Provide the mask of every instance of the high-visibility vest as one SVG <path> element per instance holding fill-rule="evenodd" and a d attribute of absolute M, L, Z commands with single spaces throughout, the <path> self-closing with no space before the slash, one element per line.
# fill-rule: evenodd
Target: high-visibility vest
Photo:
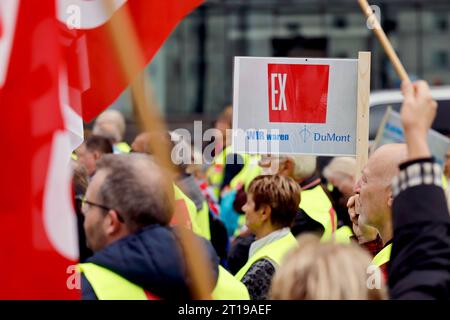
<path fill-rule="evenodd" d="M 197 211 L 196 218 L 196 223 L 200 230 L 202 236 L 208 240 L 211 240 L 210 223 L 209 211 L 209 207 L 207 201 L 203 201 L 201 210 Z"/>
<path fill-rule="evenodd" d="M 267 259 L 271 261 L 274 265 L 276 267 L 280 265 L 285 254 L 289 251 L 299 245 L 298 244 L 296 239 L 290 231 L 288 234 L 281 238 L 261 248 L 250 257 L 247 262 L 240 270 L 235 276 L 238 280 L 242 281 L 243 278 L 253 264 L 259 260 L 263 259 Z"/>
<path fill-rule="evenodd" d="M 84 275 L 89 282 L 99 300 L 147 300 L 152 299 L 152 296 L 147 294 L 143 288 L 131 282 L 119 275 L 105 268 L 92 263 L 84 263 L 82 264 L 78 264 L 78 268 Z"/>
<path fill-rule="evenodd" d="M 230 182 L 230 188 L 234 190 L 239 189 L 242 185 L 248 186 L 253 179 L 261 173 L 261 169 L 258 165 L 259 155 L 238 154 L 242 157 L 243 163 L 242 161 L 243 167 Z M 232 149 L 229 145 L 221 151 L 214 159 L 213 162 L 207 171 L 207 177 L 209 185 L 213 188 L 214 194 L 218 199 L 220 195 L 220 187 L 223 182 L 227 156 L 232 153 Z"/>
<path fill-rule="evenodd" d="M 244 160 L 244 166 L 240 172 L 230 181 L 230 187 L 234 190 L 239 190 L 243 185 L 246 191 L 253 179 L 261 174 L 262 170 L 258 163 L 260 156 L 256 155 L 241 154 Z"/>
<path fill-rule="evenodd" d="M 392 248 L 392 243 L 390 243 L 381 250 L 373 259 L 371 263 L 376 266 L 379 267 L 380 267 L 390 261 L 390 259 Z"/>
<path fill-rule="evenodd" d="M 113 148 L 116 154 L 117 153 L 130 153 L 131 149 L 131 147 L 125 142 L 121 142 L 114 145 Z"/>
<path fill-rule="evenodd" d="M 190 220 L 188 222 L 191 228 L 194 233 L 203 237 L 207 238 L 208 234 L 198 226 L 197 221 L 197 209 L 194 202 L 177 186 L 173 183 L 175 198 L 175 202 L 182 202 L 184 207 L 187 209 L 188 216 L 183 218 Z M 181 222 L 175 221 L 175 224 Z M 183 212 L 180 213 L 183 214 Z M 209 234 L 209 228 L 208 231 Z"/>
<path fill-rule="evenodd" d="M 247 287 L 241 282 L 234 277 L 234 276 L 221 266 L 219 266 L 219 271 L 217 283 L 215 288 L 212 294 L 213 300 L 250 300 L 250 298 Z"/>
<path fill-rule="evenodd" d="M 301 195 L 300 208 L 306 212 L 308 216 L 323 226 L 324 230 L 321 240 L 326 241 L 331 239 L 336 229 L 337 222 L 337 218 L 332 204 L 327 195 L 322 188 L 321 185 L 317 185 L 317 186 L 311 189 L 301 191 Z"/>
<path fill-rule="evenodd" d="M 141 287 L 131 282 L 119 275 L 107 269 L 92 263 L 84 263 L 78 265 L 78 269 L 82 272 L 92 287 L 96 295 L 99 300 L 154 300 L 159 298 L 148 293 Z M 219 273 L 217 282 L 212 294 L 213 300 L 250 300 L 247 288 L 239 281 L 233 277 L 230 273 L 219 265 Z"/>
<path fill-rule="evenodd" d="M 351 237 L 353 236 L 353 232 L 351 228 L 348 226 L 345 225 L 339 228 L 338 228 L 334 234 L 334 240 L 338 243 L 348 244 L 352 242 Z"/>
<path fill-rule="evenodd" d="M 207 179 L 209 184 L 213 190 L 215 196 L 219 199 L 220 193 L 220 187 L 223 181 L 224 177 L 224 171 L 226 163 L 226 159 L 231 150 L 231 147 L 226 147 L 217 155 L 216 155 L 206 173 Z"/>
<path fill-rule="evenodd" d="M 443 175 L 442 179 L 443 187 L 444 190 L 447 190 L 448 186 L 448 181 L 446 177 L 446 176 Z"/>

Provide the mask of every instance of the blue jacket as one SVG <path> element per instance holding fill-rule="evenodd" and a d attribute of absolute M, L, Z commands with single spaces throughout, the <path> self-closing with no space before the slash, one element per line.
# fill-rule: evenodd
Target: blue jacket
<path fill-rule="evenodd" d="M 87 261 L 111 270 L 162 299 L 176 301 L 184 301 L 190 299 L 186 270 L 178 241 L 172 228 L 153 225 L 147 227 L 136 233 L 116 241 L 102 250 L 97 252 Z M 81 279 L 82 295 L 82 300 L 97 300 L 96 295 L 87 279 L 82 275 Z M 217 280 L 218 268 L 218 258 L 210 243 L 202 240 L 213 266 L 213 273 Z"/>

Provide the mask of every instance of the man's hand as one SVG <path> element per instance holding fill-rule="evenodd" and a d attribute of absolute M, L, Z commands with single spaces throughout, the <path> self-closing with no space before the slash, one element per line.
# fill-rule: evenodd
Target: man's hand
<path fill-rule="evenodd" d="M 358 220 L 359 216 L 359 207 L 360 209 L 359 200 L 359 194 L 357 194 L 351 197 L 350 197 L 347 203 L 348 212 L 351 220 L 353 224 L 353 231 L 358 240 L 360 244 L 366 243 L 372 241 L 376 239 L 378 234 L 378 230 L 372 227 L 364 225 L 360 225 Z"/>
<path fill-rule="evenodd" d="M 401 119 L 404 130 L 410 160 L 419 158 L 430 157 L 431 155 L 428 147 L 427 140 L 428 131 L 430 128 L 436 115 L 437 109 L 437 103 L 432 98 L 428 84 L 423 81 L 419 81 L 413 84 L 409 82 L 402 82 L 402 90 L 404 97 L 404 101 L 401 110 Z"/>

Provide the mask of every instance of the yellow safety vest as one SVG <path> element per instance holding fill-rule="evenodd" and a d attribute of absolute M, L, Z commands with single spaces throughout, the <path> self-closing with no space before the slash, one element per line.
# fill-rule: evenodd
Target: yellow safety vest
<path fill-rule="evenodd" d="M 99 300 L 149 300 L 143 288 L 138 286 L 119 275 L 107 269 L 92 263 L 84 263 L 82 264 L 78 264 L 78 268 L 84 275 L 89 282 Z"/>
<path fill-rule="evenodd" d="M 385 264 L 390 261 L 390 259 L 392 248 L 392 243 L 390 243 L 381 250 L 373 259 L 371 263 L 376 266 L 379 267 Z"/>
<path fill-rule="evenodd" d="M 226 146 L 218 155 L 216 155 L 206 173 L 207 179 L 209 184 L 213 190 L 214 194 L 217 198 L 220 196 L 220 187 L 223 181 L 224 177 L 224 170 L 227 156 L 230 152 L 231 148 Z"/>
<path fill-rule="evenodd" d="M 241 282 L 234 277 L 234 276 L 221 266 L 219 266 L 219 270 L 218 279 L 216 286 L 212 294 L 213 300 L 250 300 L 250 298 L 247 287 Z"/>
<path fill-rule="evenodd" d="M 82 272 L 92 287 L 96 295 L 99 300 L 149 300 L 149 299 L 143 288 L 138 286 L 119 275 L 107 269 L 92 263 L 84 263 L 78 265 L 78 269 Z M 225 269 L 219 266 L 219 275 L 216 286 L 213 291 L 212 296 L 214 300 L 250 300 L 247 288 L 241 282 L 237 280 Z"/>
<path fill-rule="evenodd" d="M 196 223 L 199 228 L 201 231 L 201 235 L 208 240 L 212 239 L 211 238 L 210 225 L 209 211 L 209 207 L 207 201 L 203 201 L 202 208 L 202 209 L 197 212 L 196 219 Z"/>
<path fill-rule="evenodd" d="M 114 145 L 115 149 L 120 153 L 130 153 L 131 149 L 131 147 L 125 142 L 121 142 Z"/>
<path fill-rule="evenodd" d="M 247 190 L 249 186 L 253 179 L 260 175 L 262 171 L 262 169 L 258 164 L 260 157 L 259 155 L 253 155 L 241 154 L 244 160 L 244 166 L 240 172 L 230 181 L 230 186 L 233 190 L 237 190 L 243 186 Z"/>
<path fill-rule="evenodd" d="M 173 184 L 175 196 L 175 201 L 182 200 L 185 204 L 187 208 L 192 229 L 192 231 L 196 234 L 205 238 L 209 240 L 207 237 L 209 233 L 209 227 L 208 229 L 208 233 L 206 233 L 206 231 L 201 229 L 197 223 L 197 209 L 194 202 L 177 186 Z"/>
<path fill-rule="evenodd" d="M 320 185 L 308 190 L 301 190 L 301 197 L 300 208 L 304 210 L 308 215 L 311 218 L 319 223 L 323 226 L 324 230 L 321 240 L 326 241 L 331 239 L 336 229 L 337 222 L 337 218 L 333 208 L 331 202 L 326 194 Z"/>
<path fill-rule="evenodd" d="M 353 236 L 353 232 L 351 228 L 348 226 L 345 225 L 339 228 L 338 228 L 334 234 L 334 240 L 338 243 L 349 244 L 352 242 L 351 237 Z"/>
<path fill-rule="evenodd" d="M 443 175 L 442 179 L 443 187 L 444 190 L 447 190 L 448 186 L 448 182 L 446 176 Z"/>
<path fill-rule="evenodd" d="M 239 281 L 241 281 L 252 265 L 259 260 L 264 258 L 269 260 L 274 263 L 276 267 L 280 265 L 285 254 L 293 248 L 299 245 L 298 244 L 296 238 L 289 232 L 287 235 L 261 248 L 251 256 L 247 262 L 240 270 L 235 276 Z"/>

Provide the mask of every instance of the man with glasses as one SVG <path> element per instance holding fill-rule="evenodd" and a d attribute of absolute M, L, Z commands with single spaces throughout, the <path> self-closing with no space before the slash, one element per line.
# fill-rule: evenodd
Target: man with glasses
<path fill-rule="evenodd" d="M 135 154 L 105 155 L 97 164 L 97 171 L 90 183 L 82 202 L 82 210 L 85 217 L 84 227 L 88 246 L 96 253 L 80 266 L 82 277 L 82 299 L 165 299 L 179 301 L 189 299 L 189 292 L 186 279 L 184 262 L 176 236 L 171 228 L 167 227 L 172 218 L 174 208 L 170 193 L 173 189 L 163 171 L 146 155 Z M 212 249 L 205 244 L 211 259 L 216 262 L 217 258 Z"/>

